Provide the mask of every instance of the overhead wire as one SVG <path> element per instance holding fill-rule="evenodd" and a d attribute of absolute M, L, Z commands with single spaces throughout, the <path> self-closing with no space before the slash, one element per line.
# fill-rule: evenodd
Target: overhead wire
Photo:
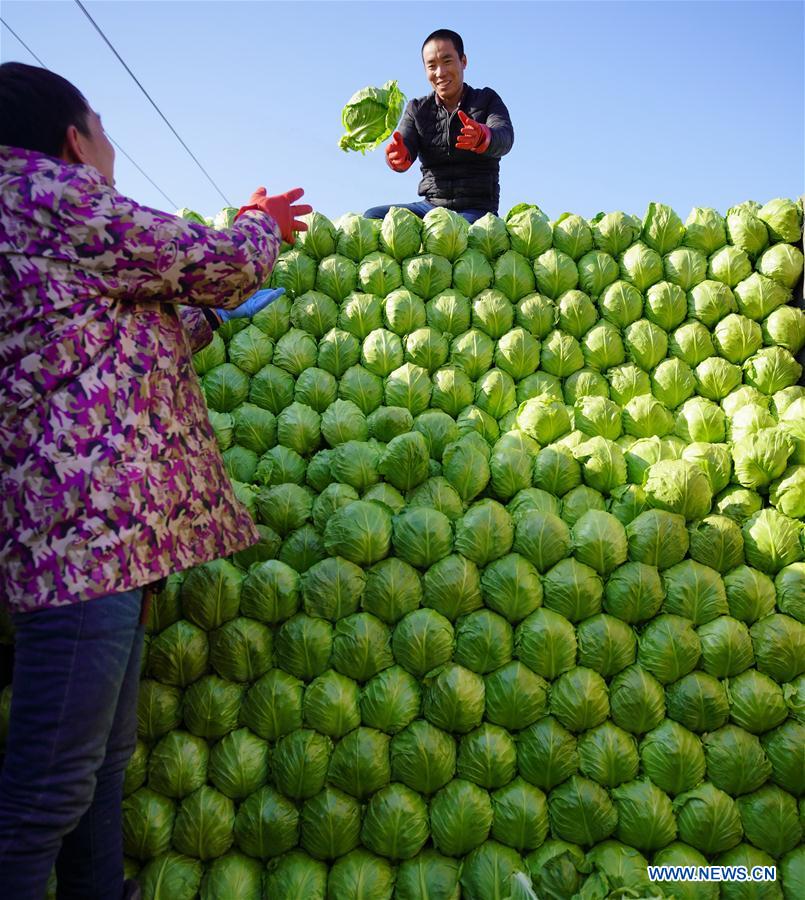
<path fill-rule="evenodd" d="M 38 55 L 34 52 L 14 30 L 1 16 L 0 18 L 0 22 L 15 38 L 25 49 L 42 67 L 46 69 L 48 68 Z"/>
<path fill-rule="evenodd" d="M 168 203 L 174 210 L 179 208 L 179 205 L 166 194 L 159 186 L 109 133 L 105 128 L 104 130 L 107 136 L 117 149 L 157 191 Z M 15 38 L 36 61 L 45 69 L 50 69 L 43 61 L 25 42 L 4 19 L 0 16 L 0 22 Z"/>
<path fill-rule="evenodd" d="M 120 62 L 180 143 L 228 206 L 232 206 L 232 204 L 188 146 L 133 72 L 80 0 L 75 0 L 76 4 L 82 11 L 104 41 Z"/>

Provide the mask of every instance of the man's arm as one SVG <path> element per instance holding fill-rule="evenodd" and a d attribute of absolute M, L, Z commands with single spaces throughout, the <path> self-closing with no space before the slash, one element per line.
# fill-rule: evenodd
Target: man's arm
<path fill-rule="evenodd" d="M 83 263 L 99 272 L 106 282 L 105 289 L 109 296 L 131 301 L 159 301 L 231 309 L 238 306 L 264 283 L 278 255 L 281 239 L 279 226 L 271 216 L 259 210 L 246 210 L 230 228 L 218 230 L 140 205 L 109 188 L 93 198 L 94 209 L 88 211 L 94 226 L 89 240 L 76 248 Z"/>
<path fill-rule="evenodd" d="M 489 156 L 500 158 L 510 151 L 514 141 L 514 132 L 509 113 L 501 98 L 492 90 L 492 97 L 487 112 L 485 124 L 490 129 L 491 135 L 490 142 L 484 153 Z"/>
<path fill-rule="evenodd" d="M 212 341 L 215 329 L 212 323 L 205 316 L 204 312 L 201 308 L 188 306 L 178 306 L 179 317 L 186 335 L 191 353 L 195 353 L 203 349 Z"/>
<path fill-rule="evenodd" d="M 413 112 L 413 105 L 411 100 L 407 105 L 397 130 L 401 135 L 412 163 L 416 160 L 419 152 L 419 137 Z"/>

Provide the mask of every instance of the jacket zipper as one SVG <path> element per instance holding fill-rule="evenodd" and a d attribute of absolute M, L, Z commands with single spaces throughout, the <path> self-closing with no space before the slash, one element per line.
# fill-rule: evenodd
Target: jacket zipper
<path fill-rule="evenodd" d="M 461 108 L 461 104 L 464 98 L 466 91 L 466 84 L 462 91 L 462 95 L 455 110 L 448 112 L 444 106 L 440 107 L 446 116 L 446 140 L 448 157 L 451 157 L 453 148 L 450 139 L 450 128 L 453 118 Z"/>

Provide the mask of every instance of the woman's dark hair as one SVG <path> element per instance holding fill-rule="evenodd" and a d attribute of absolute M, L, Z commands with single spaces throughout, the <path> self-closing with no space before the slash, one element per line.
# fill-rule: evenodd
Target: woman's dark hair
<path fill-rule="evenodd" d="M 464 45 L 463 40 L 457 32 L 447 29 L 438 29 L 430 34 L 423 43 L 422 48 L 423 52 L 425 47 L 430 41 L 437 40 L 447 40 L 451 41 L 460 60 L 464 55 Z"/>
<path fill-rule="evenodd" d="M 90 108 L 82 93 L 66 79 L 46 69 L 17 62 L 0 63 L 0 144 L 44 153 L 53 156 L 61 156 L 68 127 L 73 125 L 83 134 L 89 136 L 87 120 Z"/>

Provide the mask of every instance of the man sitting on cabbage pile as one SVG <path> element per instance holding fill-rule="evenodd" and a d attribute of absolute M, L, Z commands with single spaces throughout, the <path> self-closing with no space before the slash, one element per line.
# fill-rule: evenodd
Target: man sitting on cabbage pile
<path fill-rule="evenodd" d="M 472 223 L 488 212 L 498 213 L 500 158 L 509 152 L 513 144 L 514 134 L 508 110 L 498 94 L 490 88 L 475 89 L 463 81 L 467 61 L 462 38 L 455 31 L 440 29 L 430 34 L 422 46 L 422 56 L 428 80 L 434 89 L 433 93 L 408 103 L 399 127 L 385 151 L 388 165 L 396 172 L 406 172 L 419 156 L 422 174 L 418 192 L 423 200 L 407 204 L 392 204 L 410 210 L 421 218 L 434 207 L 446 207 L 455 211 Z M 366 218 L 383 218 L 392 205 L 382 205 L 366 210 Z"/>

